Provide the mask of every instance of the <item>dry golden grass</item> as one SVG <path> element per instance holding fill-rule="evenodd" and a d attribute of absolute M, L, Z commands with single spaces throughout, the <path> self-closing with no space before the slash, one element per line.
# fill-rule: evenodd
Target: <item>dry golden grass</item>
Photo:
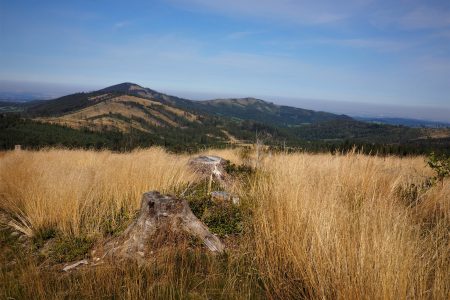
<path fill-rule="evenodd" d="M 399 197 L 399 190 L 407 188 L 410 183 L 423 181 L 430 172 L 425 166 L 424 158 L 380 158 L 354 154 L 343 156 L 301 154 L 276 156 L 265 162 L 264 171 L 256 180 L 250 192 L 256 203 L 257 216 L 255 222 L 256 256 L 259 260 L 260 271 L 271 294 L 278 298 L 290 298 L 389 299 L 424 298 L 448 299 L 450 288 L 450 263 L 449 240 L 450 218 L 450 182 L 439 185 L 422 195 L 419 204 L 415 205 Z"/>
<path fill-rule="evenodd" d="M 193 253 L 170 251 L 159 265 L 169 275 L 161 279 L 161 271 L 129 265 L 106 266 L 59 279 L 53 272 L 44 272 L 33 262 L 25 262 L 13 271 L 0 273 L 4 291 L 0 296 L 71 297 L 97 298 L 101 297 L 136 298 L 251 298 L 262 297 L 284 299 L 398 299 L 411 298 L 448 299 L 450 295 L 450 180 L 426 190 L 419 190 L 415 197 L 411 184 L 419 185 L 432 175 L 423 158 L 372 157 L 353 153 L 348 155 L 314 154 L 285 154 L 266 156 L 259 165 L 260 169 L 251 179 L 249 185 L 237 185 L 244 206 L 251 209 L 251 216 L 244 234 L 238 238 L 238 245 L 226 260 Z M 155 189 L 164 192 L 174 192 L 196 179 L 186 166 L 188 156 L 171 155 L 157 148 L 124 154 L 102 152 L 55 150 L 10 152 L 0 157 L 0 209 L 15 217 L 17 226 L 29 235 L 48 227 L 55 227 L 68 236 L 88 235 L 101 237 L 105 220 L 116 220 L 118 215 L 131 214 L 138 207 L 142 192 Z M 202 154 L 216 154 L 239 164 L 245 160 L 238 150 L 209 150 Z M 17 281 L 20 288 L 11 283 Z"/>
<path fill-rule="evenodd" d="M 52 150 L 35 152 L 31 151 L 10 152 L 0 159 L 0 192 L 1 200 L 0 207 L 14 217 L 18 228 L 29 236 L 40 230 L 53 227 L 68 235 L 95 235 L 100 233 L 102 226 L 106 220 L 116 220 L 118 214 L 131 215 L 133 211 L 139 208 L 141 196 L 145 191 L 154 190 L 171 193 L 174 189 L 193 181 L 196 177 L 187 167 L 188 156 L 172 155 L 157 147 L 150 150 L 141 150 L 128 154 L 116 154 L 106 151 L 99 152 L 87 151 Z"/>
<path fill-rule="evenodd" d="M 128 132 L 131 127 L 148 133 L 148 129 L 144 128 L 138 121 L 132 120 L 132 118 L 139 118 L 146 121 L 149 125 L 160 127 L 165 123 L 173 127 L 178 127 L 179 124 L 153 107 L 157 107 L 161 110 L 172 113 L 191 121 L 197 121 L 197 116 L 191 113 L 163 104 L 159 102 L 129 95 L 123 95 L 97 103 L 77 111 L 59 117 L 37 118 L 38 121 L 67 126 L 74 128 L 81 128 L 85 127 L 100 130 L 105 126 L 124 132 Z M 122 120 L 110 114 L 119 114 L 131 120 Z M 145 107 L 146 112 L 137 107 L 128 104 L 133 103 Z M 104 95 L 90 98 L 93 102 Z"/>

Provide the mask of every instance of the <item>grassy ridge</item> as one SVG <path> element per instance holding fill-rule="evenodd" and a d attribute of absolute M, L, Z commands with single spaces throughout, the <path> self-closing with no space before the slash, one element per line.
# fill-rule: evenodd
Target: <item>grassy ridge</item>
<path fill-rule="evenodd" d="M 53 265 L 15 249 L 16 241 L 2 230 L 0 257 L 0 297 L 31 298 L 126 298 L 213 299 L 273 298 L 277 299 L 372 298 L 424 298 L 445 299 L 450 293 L 450 249 L 449 245 L 450 215 L 450 180 L 426 189 L 413 190 L 433 174 L 422 157 L 401 158 L 368 156 L 355 153 L 341 155 L 301 153 L 265 156 L 259 163 L 258 171 L 231 188 L 240 195 L 243 209 L 250 211 L 240 234 L 225 237 L 229 252 L 224 256 L 210 256 L 202 250 L 183 245 L 165 249 L 146 267 L 129 264 L 107 264 L 80 272 L 60 275 L 61 265 Z M 116 154 L 108 152 L 58 150 L 9 152 L 0 157 L 0 210 L 15 221 L 15 227 L 30 236 L 52 240 L 52 231 L 56 236 L 57 249 L 67 249 L 66 240 L 78 239 L 82 245 L 98 243 L 123 228 L 132 218 L 143 192 L 154 189 L 170 193 L 178 193 L 197 177 L 185 166 L 189 156 L 168 154 L 158 147 L 125 154 Z M 251 163 L 251 156 L 229 150 L 211 151 L 238 164 Z M 18 263 L 10 265 L 15 258 Z"/>

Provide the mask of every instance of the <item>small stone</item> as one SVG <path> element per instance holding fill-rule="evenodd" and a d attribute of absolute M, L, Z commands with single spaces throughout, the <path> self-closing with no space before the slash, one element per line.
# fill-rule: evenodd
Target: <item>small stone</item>
<path fill-rule="evenodd" d="M 11 233 L 11 237 L 15 237 L 20 235 L 20 233 L 16 231 L 14 231 Z"/>
<path fill-rule="evenodd" d="M 240 203 L 240 198 L 236 195 L 234 195 L 224 191 L 214 191 L 212 192 L 211 193 L 211 198 L 216 201 L 221 202 L 231 201 L 234 205 L 239 205 Z"/>
<path fill-rule="evenodd" d="M 89 264 L 88 260 L 87 259 L 83 259 L 83 260 L 77 262 L 71 265 L 67 266 L 64 269 L 63 267 L 63 271 L 67 272 L 68 271 L 77 267 L 81 265 L 85 265 Z"/>

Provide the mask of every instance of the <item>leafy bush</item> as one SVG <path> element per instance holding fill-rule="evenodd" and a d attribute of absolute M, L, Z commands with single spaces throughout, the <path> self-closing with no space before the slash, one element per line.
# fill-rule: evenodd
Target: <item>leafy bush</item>
<path fill-rule="evenodd" d="M 402 199 L 409 205 L 413 205 L 417 204 L 421 197 L 427 191 L 434 185 L 435 180 L 432 178 L 427 178 L 427 179 L 420 183 L 411 183 L 405 186 L 399 186 L 396 191 L 398 196 Z"/>
<path fill-rule="evenodd" d="M 86 237 L 59 237 L 56 241 L 50 256 L 57 262 L 68 262 L 81 259 L 85 257 L 90 249 L 93 245 L 93 240 Z"/>
<path fill-rule="evenodd" d="M 42 247 L 46 241 L 50 239 L 55 238 L 58 233 L 55 227 L 47 227 L 41 229 L 36 232 L 33 238 L 34 245 L 38 248 Z"/>
<path fill-rule="evenodd" d="M 237 177 L 240 178 L 254 174 L 255 170 L 251 167 L 247 165 L 241 164 L 243 165 L 238 165 L 234 164 L 229 161 L 227 161 L 227 163 L 225 167 L 225 171 L 230 175 L 235 178 Z"/>
<path fill-rule="evenodd" d="M 103 235 L 106 236 L 117 236 L 121 234 L 127 227 L 131 222 L 131 221 L 134 217 L 134 214 L 132 213 L 127 212 L 125 208 L 123 206 L 119 211 L 119 212 L 112 216 L 106 219 L 102 227 Z"/>
<path fill-rule="evenodd" d="M 444 155 L 446 154 L 437 155 L 433 152 L 429 155 L 428 160 L 428 164 L 433 171 L 435 171 L 436 175 L 434 179 L 438 181 L 443 181 L 445 177 L 446 178 L 450 176 L 450 156 Z"/>
<path fill-rule="evenodd" d="M 202 215 L 201 220 L 210 228 L 211 232 L 223 237 L 227 235 L 234 234 L 238 234 L 242 232 L 242 216 L 240 208 L 228 203 L 217 204 L 213 202 L 213 205 L 205 208 Z"/>
<path fill-rule="evenodd" d="M 212 232 L 222 237 L 226 235 L 237 234 L 242 233 L 242 222 L 243 220 L 241 208 L 233 205 L 231 202 L 222 202 L 222 203 L 213 201 L 210 194 L 208 194 L 208 180 L 204 180 L 198 184 L 189 188 L 184 196 L 187 200 L 192 211 L 195 216 L 206 224 Z M 222 190 L 219 184 L 213 182 L 213 186 L 212 190 Z"/>
<path fill-rule="evenodd" d="M 54 261 L 60 263 L 83 259 L 93 245 L 94 241 L 93 239 L 82 236 L 66 236 L 56 229 L 57 228 L 50 227 L 38 230 L 33 239 L 34 250 L 39 250 L 41 259 L 45 259 L 49 258 Z"/>

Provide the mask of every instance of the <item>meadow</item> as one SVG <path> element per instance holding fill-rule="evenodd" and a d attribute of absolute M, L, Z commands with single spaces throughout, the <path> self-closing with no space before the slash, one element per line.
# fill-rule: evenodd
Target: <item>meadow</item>
<path fill-rule="evenodd" d="M 143 193 L 152 190 L 178 195 L 192 187 L 198 178 L 186 164 L 191 156 L 170 154 L 158 147 L 125 153 L 101 151 L 51 149 L 36 151 L 11 151 L 0 154 L 0 210 L 2 217 L 0 240 L 0 298 L 29 299 L 78 299 L 83 298 L 156 299 L 450 299 L 450 179 L 430 184 L 429 180 L 434 174 L 423 157 L 370 156 L 352 152 L 346 154 L 268 153 L 258 162 L 256 170 L 239 175 L 231 189 L 241 197 L 239 230 L 221 235 L 228 249 L 224 255 L 211 255 L 204 249 L 183 244 L 166 248 L 150 263 L 145 265 L 129 262 L 108 263 L 67 273 L 61 271 L 63 265 L 73 260 L 88 257 L 93 246 L 121 232 L 133 219 Z M 254 167 L 253 154 L 235 150 L 210 150 L 204 153 L 219 155 L 237 166 L 246 165 Z"/>

